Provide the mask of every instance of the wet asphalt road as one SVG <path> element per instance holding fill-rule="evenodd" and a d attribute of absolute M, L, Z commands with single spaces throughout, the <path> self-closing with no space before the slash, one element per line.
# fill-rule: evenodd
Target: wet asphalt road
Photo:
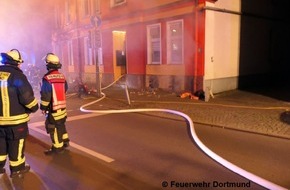
<path fill-rule="evenodd" d="M 221 189 L 242 189 L 240 188 L 227 187 L 228 184 L 250 184 L 246 189 L 266 189 L 222 166 L 208 156 L 196 145 L 189 132 L 186 122 L 180 118 L 174 119 L 155 117 L 151 115 L 137 114 L 86 115 L 86 119 L 82 117 L 83 113 L 76 109 L 71 109 L 69 113 L 69 119 L 67 124 L 72 146 L 63 155 L 45 156 L 42 151 L 50 147 L 50 141 L 43 129 L 43 116 L 38 113 L 32 116 L 30 134 L 27 142 L 26 153 L 27 162 L 31 165 L 32 171 L 25 175 L 23 179 L 11 180 L 7 174 L 1 176 L 1 189 L 65 189 L 177 189 Z M 217 128 L 199 125 L 195 126 L 199 138 L 212 150 L 233 163 L 275 183 L 288 188 L 290 187 L 289 177 L 289 154 L 284 154 L 290 147 L 289 141 L 281 139 Z M 194 184 L 198 187 L 185 188 L 181 186 L 185 184 Z"/>

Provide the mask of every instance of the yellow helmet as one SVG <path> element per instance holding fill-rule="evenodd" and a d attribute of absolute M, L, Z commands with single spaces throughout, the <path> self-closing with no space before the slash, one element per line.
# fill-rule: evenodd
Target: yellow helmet
<path fill-rule="evenodd" d="M 48 53 L 45 58 L 45 62 L 47 63 L 58 64 L 60 63 L 58 56 L 56 56 L 56 55 L 52 53 Z"/>
<path fill-rule="evenodd" d="M 62 65 L 60 62 L 59 57 L 52 53 L 48 53 L 44 58 L 45 64 L 46 62 L 47 69 L 60 69 Z"/>
<path fill-rule="evenodd" d="M 8 53 L 7 51 L 7 55 L 9 55 L 13 60 L 14 61 L 18 63 L 19 64 L 24 62 L 21 57 L 21 56 L 20 52 L 16 49 L 14 49 L 10 50 Z"/>

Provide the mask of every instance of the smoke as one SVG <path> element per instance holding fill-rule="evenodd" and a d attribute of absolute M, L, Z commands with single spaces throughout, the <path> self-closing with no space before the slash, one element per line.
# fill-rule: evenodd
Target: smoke
<path fill-rule="evenodd" d="M 51 32 L 53 28 L 53 21 L 54 17 L 53 12 L 53 1 L 25 0 L 11 0 L 7 1 L 5 0 L 0 2 L 0 16 L 1 20 L 0 25 L 0 52 L 6 52 L 13 48 L 18 49 L 21 53 L 25 64 L 40 64 L 41 58 L 47 53 L 52 51 L 51 42 Z"/>

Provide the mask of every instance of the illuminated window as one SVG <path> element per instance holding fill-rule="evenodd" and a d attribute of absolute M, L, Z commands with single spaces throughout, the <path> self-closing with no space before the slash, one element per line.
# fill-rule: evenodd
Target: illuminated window
<path fill-rule="evenodd" d="M 181 20 L 175 20 L 177 21 L 172 21 L 167 23 L 167 62 L 170 64 L 179 64 L 183 63 L 183 21 Z"/>
<path fill-rule="evenodd" d="M 68 61 L 70 66 L 73 66 L 74 65 L 73 54 L 73 49 L 72 42 L 70 41 L 68 41 Z"/>
<path fill-rule="evenodd" d="M 121 5 L 126 3 L 126 0 L 111 0 L 111 7 L 113 7 Z"/>
<path fill-rule="evenodd" d="M 89 37 L 85 37 L 84 40 L 84 51 L 85 57 L 84 55 L 85 59 L 85 65 L 93 65 L 92 56 L 93 58 L 92 53 L 92 49 L 90 43 L 91 43 Z"/>
<path fill-rule="evenodd" d="M 161 64 L 161 25 L 159 24 L 154 24 L 156 25 L 151 25 L 147 26 L 147 56 L 148 64 Z"/>

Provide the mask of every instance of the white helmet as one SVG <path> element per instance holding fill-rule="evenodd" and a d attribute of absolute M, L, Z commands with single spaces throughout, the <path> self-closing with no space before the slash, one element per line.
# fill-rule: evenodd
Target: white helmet
<path fill-rule="evenodd" d="M 8 52 L 7 53 L 13 60 L 19 64 L 24 62 L 21 57 L 21 56 L 20 52 L 16 49 L 13 49 Z"/>

